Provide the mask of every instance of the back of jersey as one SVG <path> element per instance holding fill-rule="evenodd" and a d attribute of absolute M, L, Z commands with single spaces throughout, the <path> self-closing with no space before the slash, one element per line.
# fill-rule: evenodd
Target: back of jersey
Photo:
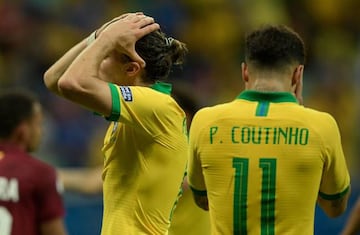
<path fill-rule="evenodd" d="M 305 108 L 297 104 L 295 98 L 289 93 L 262 93 L 251 91 L 245 91 L 236 100 L 230 103 L 201 110 L 193 120 L 190 135 L 191 155 L 189 165 L 189 183 L 198 192 L 207 190 L 213 234 L 300 234 L 313 234 L 314 212 L 317 198 L 319 191 L 327 196 L 337 195 L 346 190 L 349 185 L 349 178 L 341 146 L 337 125 L 330 115 Z"/>
<path fill-rule="evenodd" d="M 56 177 L 55 170 L 46 164 L 35 159 L 13 146 L 7 145 L 0 145 L 0 235 L 36 235 L 40 234 L 40 225 L 45 221 L 49 221 L 56 218 L 63 217 L 64 213 L 64 209 L 61 196 L 58 191 L 56 183 Z"/>

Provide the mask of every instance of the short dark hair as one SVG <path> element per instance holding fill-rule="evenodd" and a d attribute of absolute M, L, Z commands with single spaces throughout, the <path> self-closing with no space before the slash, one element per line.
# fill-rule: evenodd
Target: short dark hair
<path fill-rule="evenodd" d="M 19 91 L 2 91 L 0 97 L 0 138 L 8 138 L 20 123 L 31 118 L 33 114 L 33 108 L 35 103 L 38 102 L 36 97 L 31 93 L 27 91 Z"/>
<path fill-rule="evenodd" d="M 145 72 L 145 80 L 153 82 L 156 81 L 163 81 L 167 79 L 171 71 L 173 65 L 179 65 L 183 64 L 186 55 L 188 51 L 186 44 L 176 39 L 166 36 L 161 30 L 157 30 L 147 35 L 140 39 L 136 43 L 135 48 L 138 54 L 143 58 L 146 63 Z"/>
<path fill-rule="evenodd" d="M 300 36 L 297 33 L 287 26 L 281 25 L 276 26 L 266 25 L 257 30 L 254 31 L 247 35 L 245 41 L 245 59 L 247 63 L 251 63 L 259 67 L 266 68 L 279 68 L 294 63 L 305 64 L 305 48 L 304 43 Z"/>

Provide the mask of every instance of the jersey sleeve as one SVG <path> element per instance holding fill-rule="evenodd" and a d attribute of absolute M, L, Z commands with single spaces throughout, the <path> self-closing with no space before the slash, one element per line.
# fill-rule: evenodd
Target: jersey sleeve
<path fill-rule="evenodd" d="M 49 166 L 41 168 L 42 176 L 39 176 L 38 188 L 37 193 L 37 200 L 38 214 L 41 222 L 45 222 L 53 219 L 60 218 L 64 217 L 65 212 L 62 195 L 61 196 L 62 189 L 61 184 L 58 178 L 54 169 Z"/>
<path fill-rule="evenodd" d="M 324 199 L 330 200 L 334 200 L 340 198 L 348 192 L 350 185 L 350 178 L 342 148 L 341 139 L 339 129 L 335 120 L 331 116 L 328 123 L 325 128 L 324 143 L 324 161 L 325 161 L 322 178 L 321 182 L 319 195 Z"/>
<path fill-rule="evenodd" d="M 190 187 L 194 193 L 202 195 L 206 194 L 206 187 L 204 177 L 202 171 L 202 166 L 200 157 L 199 146 L 199 141 L 201 132 L 201 128 L 202 124 L 200 110 L 194 117 L 191 124 L 189 135 L 189 150 L 190 152 L 188 162 L 188 181 Z"/>
<path fill-rule="evenodd" d="M 109 84 L 112 96 L 112 110 L 111 115 L 107 119 L 111 121 L 118 121 L 142 130 L 153 136 L 163 133 L 160 127 L 166 127 L 166 123 L 164 123 L 165 117 L 169 110 L 170 105 L 166 105 L 167 101 L 170 104 L 169 96 L 165 95 L 155 95 L 151 88 L 132 86 L 118 86 L 113 84 Z"/>

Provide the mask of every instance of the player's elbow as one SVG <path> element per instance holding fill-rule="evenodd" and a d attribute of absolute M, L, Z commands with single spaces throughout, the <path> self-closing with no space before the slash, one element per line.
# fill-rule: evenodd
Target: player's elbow
<path fill-rule="evenodd" d="M 48 70 L 44 73 L 43 78 L 43 80 L 46 87 L 49 88 L 51 87 L 51 83 L 50 83 L 52 76 L 51 72 L 52 71 Z"/>
<path fill-rule="evenodd" d="M 54 71 L 50 69 L 46 71 L 43 76 L 43 80 L 46 87 L 50 90 L 56 93 L 58 92 L 58 77 Z"/>
<path fill-rule="evenodd" d="M 85 93 L 85 89 L 82 83 L 77 79 L 75 77 L 71 78 L 64 76 L 60 78 L 57 84 L 58 89 L 64 97 L 72 99 L 70 98 L 77 95 L 75 94 Z"/>
<path fill-rule="evenodd" d="M 343 208 L 338 208 L 330 210 L 325 211 L 325 213 L 326 213 L 328 217 L 333 218 L 339 217 L 340 216 L 345 212 L 346 208 L 347 207 L 341 207 Z"/>
<path fill-rule="evenodd" d="M 318 202 L 320 206 L 326 214 L 327 216 L 331 218 L 335 218 L 340 216 L 346 211 L 349 194 L 347 194 L 342 197 L 338 199 L 334 200 L 327 200 L 320 197 L 318 198 Z"/>

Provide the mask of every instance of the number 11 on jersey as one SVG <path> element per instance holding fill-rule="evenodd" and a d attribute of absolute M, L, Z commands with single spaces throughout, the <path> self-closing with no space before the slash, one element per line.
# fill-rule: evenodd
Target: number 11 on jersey
<path fill-rule="evenodd" d="M 276 177 L 276 159 L 272 158 L 259 158 L 259 167 L 262 171 L 261 194 L 261 235 L 274 235 L 275 231 L 275 197 L 276 189 L 275 191 Z M 239 158 L 235 157 L 233 160 L 233 168 L 235 168 L 235 172 L 233 210 L 233 225 L 234 235 L 247 235 L 247 205 L 249 160 L 248 158 Z"/>

